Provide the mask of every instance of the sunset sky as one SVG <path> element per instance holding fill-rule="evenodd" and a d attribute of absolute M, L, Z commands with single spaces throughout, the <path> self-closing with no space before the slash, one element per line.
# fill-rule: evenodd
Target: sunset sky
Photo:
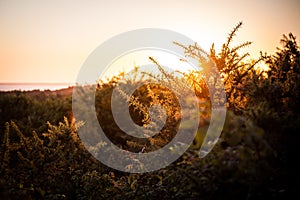
<path fill-rule="evenodd" d="M 298 0 L 260 0 L 244 1 L 232 0 L 226 1 L 204 0 L 191 0 L 165 1 L 161 0 L 141 1 L 133 0 L 119 1 L 113 0 L 85 1 L 81 0 L 65 1 L 56 0 L 50 1 L 29 0 L 25 1 L 9 0 L 0 0 L 0 82 L 58 82 L 73 83 L 81 66 L 90 53 L 99 45 L 106 40 L 115 35 L 128 31 L 141 28 L 160 28 L 169 29 L 185 35 L 198 42 L 205 50 L 209 50 L 210 45 L 214 42 L 217 48 L 226 40 L 228 34 L 239 21 L 243 21 L 244 25 L 235 38 L 235 42 L 254 41 L 249 50 L 253 57 L 258 57 L 260 51 L 271 53 L 275 51 L 283 34 L 293 33 L 297 38 L 299 45 L 300 31 L 300 4 Z"/>

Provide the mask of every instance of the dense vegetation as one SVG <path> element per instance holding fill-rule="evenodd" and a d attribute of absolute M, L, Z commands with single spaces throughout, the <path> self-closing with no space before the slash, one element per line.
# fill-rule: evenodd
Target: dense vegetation
<path fill-rule="evenodd" d="M 198 98 L 201 112 L 198 132 L 192 145 L 178 160 L 167 167 L 157 171 L 140 174 L 132 174 L 118 171 L 105 166 L 91 156 L 82 144 L 77 130 L 85 126 L 82 122 L 75 120 L 72 115 L 72 88 L 56 92 L 44 91 L 20 92 L 22 91 L 0 92 L 0 142 L 0 199 L 152 199 L 156 198 L 171 199 L 284 199 L 295 187 L 288 185 L 288 174 L 295 172 L 288 161 L 288 156 L 295 154 L 298 141 L 296 136 L 300 123 L 299 109 L 300 59 L 300 51 L 294 35 L 283 36 L 282 45 L 274 55 L 262 54 L 258 60 L 246 60 L 247 54 L 239 56 L 239 50 L 251 44 L 247 42 L 235 47 L 229 46 L 241 24 L 240 22 L 230 34 L 220 53 L 216 53 L 213 45 L 209 53 L 205 52 L 196 44 L 185 46 L 175 43 L 183 47 L 185 54 L 198 60 L 205 70 L 186 73 L 182 73 L 182 77 L 193 87 Z M 137 90 L 131 98 L 124 93 L 120 95 L 130 103 L 130 113 L 134 121 L 140 125 L 149 124 L 149 108 L 152 104 L 159 103 L 167 110 L 167 124 L 157 136 L 142 140 L 132 139 L 125 135 L 113 121 L 110 98 L 113 89 L 123 77 L 123 73 L 107 82 L 99 82 L 96 94 L 96 107 L 98 120 L 109 138 L 116 144 L 125 150 L 136 152 L 152 151 L 166 144 L 176 132 L 181 117 L 177 115 L 179 107 L 173 93 L 162 86 L 147 84 Z M 210 154 L 200 160 L 198 153 L 210 121 L 211 101 L 212 94 L 207 91 L 210 86 L 204 82 L 215 73 L 209 69 L 211 60 L 215 63 L 224 81 L 228 111 L 221 137 Z M 171 74 L 165 74 L 166 81 L 180 83 L 177 77 Z M 125 80 L 120 84 L 136 84 L 140 81 L 134 78 Z M 264 62 L 270 69 L 264 72 L 256 67 Z M 159 65 L 152 57 L 154 64 Z"/>

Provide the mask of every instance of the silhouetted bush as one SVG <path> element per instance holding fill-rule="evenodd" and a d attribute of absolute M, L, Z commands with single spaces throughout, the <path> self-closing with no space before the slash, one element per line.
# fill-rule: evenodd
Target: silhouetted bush
<path fill-rule="evenodd" d="M 0 142 L 0 199 L 153 199 L 157 198 L 166 199 L 285 199 L 290 189 L 287 180 L 288 169 L 287 165 L 288 141 L 293 140 L 293 145 L 297 144 L 294 134 L 299 130 L 299 86 L 300 54 L 295 38 L 292 34 L 282 40 L 283 47 L 274 56 L 263 56 L 256 61 L 245 61 L 246 54 L 239 57 L 238 50 L 249 45 L 249 41 L 231 49 L 230 44 L 237 30 L 242 26 L 240 22 L 230 34 L 220 53 L 216 53 L 213 45 L 209 54 L 196 45 L 182 46 L 187 55 L 196 58 L 205 67 L 203 72 L 181 73 L 181 79 L 160 69 L 167 82 L 177 84 L 176 90 L 181 91 L 184 79 L 193 88 L 197 97 L 200 111 L 199 127 L 192 145 L 179 159 L 167 167 L 151 173 L 131 174 L 118 171 L 105 166 L 98 161 L 88 152 L 78 136 L 78 129 L 86 127 L 83 122 L 75 120 L 72 114 L 71 90 L 50 92 L 46 91 L 21 92 L 17 91 L 0 93 L 0 111 L 1 117 Z M 138 88 L 131 97 L 121 90 L 119 96 L 129 103 L 129 111 L 134 122 L 142 126 L 149 123 L 149 107 L 157 103 L 161 104 L 167 111 L 166 125 L 156 137 L 141 141 L 130 137 L 122 132 L 114 121 L 111 109 L 111 99 L 112 91 L 119 83 L 128 86 L 136 84 L 144 80 L 128 79 L 122 82 L 123 73 L 106 82 L 99 82 L 95 95 L 95 106 L 99 123 L 111 140 L 125 151 L 139 152 L 143 150 L 150 151 L 160 148 L 174 136 L 181 118 L 179 111 L 181 109 L 172 92 L 162 85 L 148 84 Z M 200 160 L 198 151 L 201 146 L 210 122 L 211 108 L 211 98 L 216 97 L 207 90 L 215 84 L 207 82 L 207 78 L 214 75 L 215 71 L 208 71 L 213 61 L 220 71 L 225 87 L 228 110 L 222 134 L 212 151 L 205 157 Z M 259 71 L 254 68 L 259 61 L 265 61 L 271 70 Z M 151 58 L 156 65 L 160 67 L 155 60 Z"/>

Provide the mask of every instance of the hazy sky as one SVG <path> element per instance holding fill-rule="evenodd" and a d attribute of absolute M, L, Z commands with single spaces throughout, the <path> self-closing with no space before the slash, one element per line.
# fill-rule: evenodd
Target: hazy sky
<path fill-rule="evenodd" d="M 57 0 L 51 1 L 29 0 L 25 1 L 7 0 L 0 0 L 0 82 L 75 82 L 78 71 L 85 60 L 94 49 L 103 42 L 113 36 L 131 30 L 141 28 L 163 28 L 173 30 L 183 34 L 198 42 L 207 51 L 214 41 L 218 48 L 225 41 L 228 34 L 239 21 L 243 21 L 244 25 L 235 39 L 236 42 L 253 41 L 254 43 L 249 49 L 254 57 L 257 57 L 260 50 L 272 53 L 279 44 L 282 34 L 294 33 L 299 39 L 300 35 L 300 4 L 298 0 L 260 0 L 244 1 L 232 0 L 226 1 L 204 0 L 191 0 L 165 1 L 161 0 L 139 1 L 132 0 L 82 1 L 78 0 L 66 1 Z"/>

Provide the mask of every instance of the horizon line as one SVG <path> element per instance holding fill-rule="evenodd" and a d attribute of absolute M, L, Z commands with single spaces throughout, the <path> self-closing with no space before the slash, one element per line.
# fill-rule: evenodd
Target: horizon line
<path fill-rule="evenodd" d="M 19 84 L 28 85 L 34 85 L 32 84 L 36 85 L 41 84 L 46 85 L 44 84 L 51 85 L 73 85 L 77 83 L 61 82 L 0 82 L 1 85 L 8 84 L 15 85 Z"/>

